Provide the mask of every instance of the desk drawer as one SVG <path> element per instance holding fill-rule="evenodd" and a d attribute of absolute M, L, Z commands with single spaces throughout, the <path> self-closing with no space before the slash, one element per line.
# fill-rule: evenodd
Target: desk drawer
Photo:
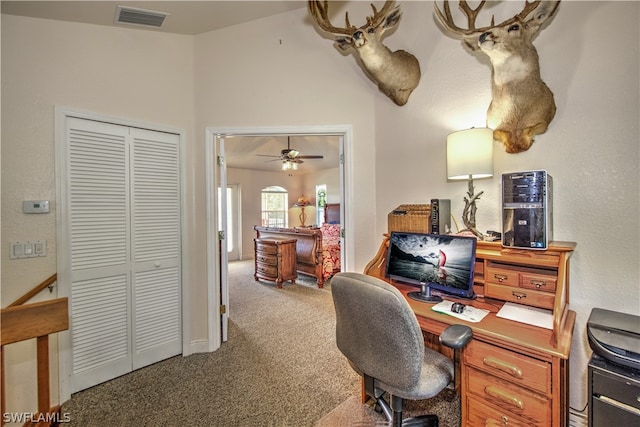
<path fill-rule="evenodd" d="M 497 267 L 495 265 L 487 266 L 485 277 L 485 281 L 488 282 L 496 283 L 518 287 L 520 283 L 520 271 L 515 267 L 506 265 Z"/>
<path fill-rule="evenodd" d="M 530 426 L 531 424 L 509 412 L 490 405 L 486 402 L 475 398 L 467 398 L 468 418 L 467 425 L 474 426 L 499 427 L 499 426 L 520 427 Z"/>
<path fill-rule="evenodd" d="M 256 252 L 256 261 L 257 261 L 264 264 L 273 265 L 277 265 L 277 256 L 270 254 L 266 254 L 263 252 Z"/>
<path fill-rule="evenodd" d="M 523 288 L 532 289 L 548 292 L 554 293 L 555 294 L 557 282 L 557 276 L 539 274 L 529 273 L 522 273 L 521 277 L 522 279 L 521 285 Z"/>
<path fill-rule="evenodd" d="M 551 394 L 551 367 L 549 363 L 536 359 L 476 340 L 472 340 L 464 350 L 464 363 L 475 367 L 481 370 L 504 379 L 509 382 L 533 389 L 542 393 L 547 394 Z"/>
<path fill-rule="evenodd" d="M 516 416 L 526 420 L 530 423 L 537 425 L 546 426 L 551 425 L 551 403 L 546 397 L 514 384 L 513 382 L 506 381 L 469 367 L 465 369 L 466 373 L 466 380 L 468 392 L 474 396 L 467 396 L 467 398 L 472 399 L 476 396 L 481 400 L 491 403 L 501 411 L 505 411 Z"/>
<path fill-rule="evenodd" d="M 485 283 L 485 296 L 503 300 L 537 307 L 552 310 L 553 308 L 555 295 L 556 294 L 522 288 L 518 288 L 490 283 Z"/>

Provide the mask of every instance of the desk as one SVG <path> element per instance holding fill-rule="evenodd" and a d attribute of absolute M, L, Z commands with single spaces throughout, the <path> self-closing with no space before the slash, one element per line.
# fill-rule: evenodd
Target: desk
<path fill-rule="evenodd" d="M 523 290 L 522 278 L 532 273 L 542 273 L 554 278 L 554 289 L 548 292 L 551 300 L 528 298 L 535 304 L 552 306 L 554 313 L 554 329 L 550 330 L 496 317 L 505 300 L 483 296 L 472 302 L 447 296 L 445 298 L 492 311 L 479 323 L 471 323 L 431 310 L 432 305 L 406 298 L 416 315 L 428 346 L 451 356 L 450 351 L 439 347 L 438 336 L 448 326 L 455 323 L 465 324 L 472 328 L 474 336 L 470 343 L 461 351 L 460 360 L 456 365 L 457 388 L 462 398 L 462 426 L 493 425 L 530 425 L 564 427 L 568 425 L 568 396 L 569 356 L 576 313 L 568 309 L 568 259 L 576 244 L 568 243 L 554 243 L 545 251 L 528 251 L 505 249 L 498 243 L 478 242 L 476 272 L 477 294 L 483 295 L 494 286 L 494 278 L 484 276 L 486 272 L 499 265 L 513 272 L 524 271 L 514 285 Z M 385 238 L 377 255 L 366 267 L 365 273 L 388 281 L 405 295 L 416 288 L 384 279 L 388 238 Z"/>

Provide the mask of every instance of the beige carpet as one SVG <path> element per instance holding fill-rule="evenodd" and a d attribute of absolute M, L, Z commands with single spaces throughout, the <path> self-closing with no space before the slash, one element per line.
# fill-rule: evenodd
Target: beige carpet
<path fill-rule="evenodd" d="M 335 321 L 330 282 L 318 290 L 313 279 L 300 277 L 296 284 L 285 283 L 280 290 L 271 282 L 256 282 L 253 278 L 253 260 L 230 263 L 229 340 L 216 352 L 174 357 L 75 394 L 63 406 L 62 411 L 69 414 L 71 421 L 68 426 L 273 426 L 311 427 L 320 422 L 325 426 L 350 426 L 362 422 L 361 411 L 368 411 L 359 406 L 360 380 L 335 345 Z M 459 426 L 459 399 L 449 403 L 446 399 L 433 398 L 421 410 L 432 410 L 441 416 L 440 426 Z M 339 412 L 344 404 L 348 408 L 346 417 L 334 418 Z M 358 409 L 350 408 L 355 403 Z"/>

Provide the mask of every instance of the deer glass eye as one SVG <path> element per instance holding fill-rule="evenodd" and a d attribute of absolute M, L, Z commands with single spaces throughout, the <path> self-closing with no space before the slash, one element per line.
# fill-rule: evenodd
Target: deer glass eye
<path fill-rule="evenodd" d="M 508 29 L 508 32 L 514 31 L 518 31 L 520 28 L 521 27 L 517 24 L 513 24 L 515 25 L 511 25 Z"/>

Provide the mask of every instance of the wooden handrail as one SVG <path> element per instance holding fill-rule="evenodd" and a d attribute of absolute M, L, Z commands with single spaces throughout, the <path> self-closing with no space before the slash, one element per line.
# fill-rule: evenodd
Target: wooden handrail
<path fill-rule="evenodd" d="M 55 273 L 49 277 L 26 293 L 22 296 L 7 306 L 8 307 L 18 306 L 23 304 L 32 298 L 37 294 L 57 281 L 57 273 Z"/>
<path fill-rule="evenodd" d="M 1 322 L 0 326 L 1 342 L 2 346 L 13 343 L 48 335 L 68 329 L 69 322 L 68 315 L 68 297 L 55 299 L 2 309 L 1 312 Z"/>
<path fill-rule="evenodd" d="M 6 413 L 5 390 L 4 345 L 36 338 L 37 342 L 37 386 L 38 414 L 47 414 L 46 418 L 51 420 L 60 419 L 60 406 L 50 409 L 49 370 L 49 335 L 58 332 L 67 330 L 69 326 L 68 298 L 61 298 L 28 304 L 24 303 L 57 280 L 57 274 L 54 274 L 40 284 L 5 308 L 0 311 L 0 405 L 2 414 Z M 53 422 L 38 423 L 38 425 L 58 425 Z M 4 427 L 5 421 L 4 415 L 0 421 L 0 425 Z"/>

